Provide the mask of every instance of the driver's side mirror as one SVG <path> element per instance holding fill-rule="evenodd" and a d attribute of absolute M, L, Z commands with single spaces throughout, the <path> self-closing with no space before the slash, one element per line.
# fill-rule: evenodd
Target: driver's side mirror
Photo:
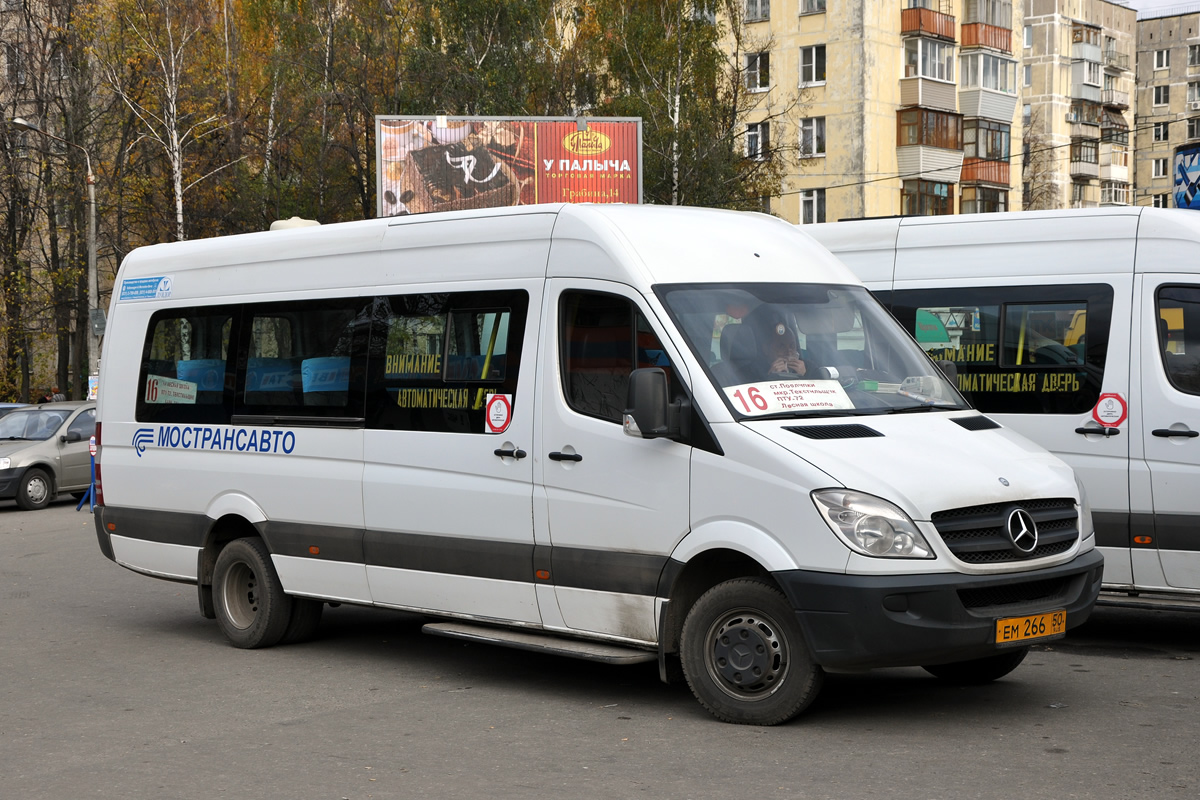
<path fill-rule="evenodd" d="M 61 443 L 73 443 L 82 441 L 82 436 L 80 432 L 73 429 L 66 434 L 59 437 Z"/>
<path fill-rule="evenodd" d="M 669 402 L 669 384 L 665 371 L 659 367 L 635 369 L 631 372 L 627 396 L 627 407 L 623 416 L 623 430 L 628 435 L 640 438 L 667 438 L 677 441 L 685 441 L 687 434 L 686 428 L 690 413 L 690 402 L 686 399 L 681 399 L 673 403 Z"/>

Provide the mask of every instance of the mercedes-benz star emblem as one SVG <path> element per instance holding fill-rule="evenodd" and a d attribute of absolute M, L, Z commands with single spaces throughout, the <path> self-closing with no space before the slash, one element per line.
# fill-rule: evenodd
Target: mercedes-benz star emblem
<path fill-rule="evenodd" d="M 999 481 L 1002 485 L 1006 487 L 1010 485 L 1009 481 L 1005 478 L 1003 477 L 999 477 Z"/>
<path fill-rule="evenodd" d="M 1009 514 L 1006 525 L 1007 532 L 1015 548 L 1022 553 L 1027 554 L 1031 553 L 1036 549 L 1038 542 L 1038 533 L 1036 524 L 1031 514 L 1023 508 L 1016 508 Z"/>

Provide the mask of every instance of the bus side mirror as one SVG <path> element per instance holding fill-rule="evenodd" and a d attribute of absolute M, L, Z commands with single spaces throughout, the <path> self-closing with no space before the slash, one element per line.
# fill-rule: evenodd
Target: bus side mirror
<path fill-rule="evenodd" d="M 663 369 L 655 367 L 637 369 L 631 372 L 627 397 L 627 406 L 623 418 L 623 430 L 627 435 L 639 438 L 668 438 L 678 441 L 684 440 L 683 420 L 690 411 L 690 403 L 685 399 L 673 403 L 669 402 L 667 376 Z"/>

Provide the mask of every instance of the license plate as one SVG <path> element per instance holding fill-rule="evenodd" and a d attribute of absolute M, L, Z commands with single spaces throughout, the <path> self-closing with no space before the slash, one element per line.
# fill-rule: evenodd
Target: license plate
<path fill-rule="evenodd" d="M 1059 637 L 1064 635 L 1066 630 L 1066 622 L 1065 609 L 1028 616 L 999 619 L 996 623 L 996 645 L 1002 645 L 1032 640 Z"/>

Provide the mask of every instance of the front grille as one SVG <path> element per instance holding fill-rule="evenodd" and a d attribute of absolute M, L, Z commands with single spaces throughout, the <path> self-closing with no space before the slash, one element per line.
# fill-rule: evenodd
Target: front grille
<path fill-rule="evenodd" d="M 971 564 L 995 564 L 1042 558 L 1060 554 L 1069 550 L 1078 538 L 1076 506 L 1072 498 L 1054 498 L 967 507 L 937 512 L 932 515 L 932 522 L 953 555 L 961 561 Z M 1018 508 L 1028 511 L 1035 521 L 1038 531 L 1038 544 L 1031 553 L 1025 553 L 1016 548 L 1008 534 L 1006 524 L 1011 513 Z"/>
<path fill-rule="evenodd" d="M 1017 605 L 1038 601 L 1048 601 L 1066 598 L 1071 579 L 1067 577 L 1013 584 L 1001 585 L 983 588 L 965 589 L 958 592 L 961 601 L 967 609 L 991 608 L 1000 606 Z"/>

